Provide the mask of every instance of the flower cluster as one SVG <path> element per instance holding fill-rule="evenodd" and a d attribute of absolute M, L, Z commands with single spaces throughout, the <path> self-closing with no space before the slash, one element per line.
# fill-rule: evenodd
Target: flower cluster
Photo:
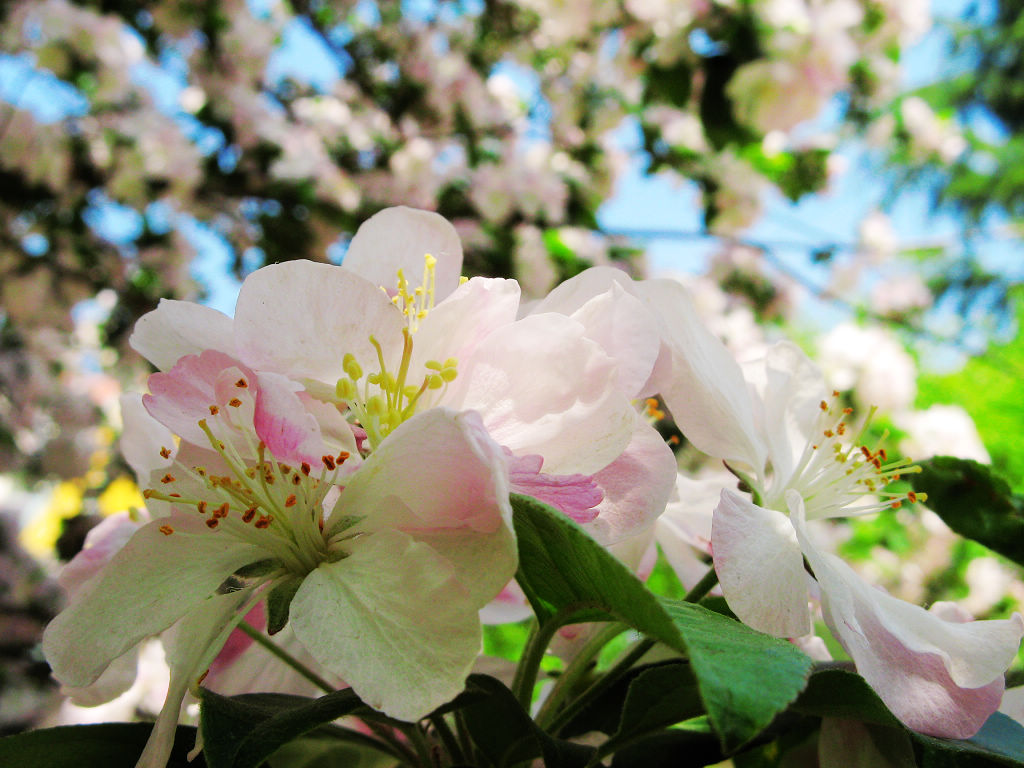
<path fill-rule="evenodd" d="M 824 619 L 864 676 L 903 723 L 928 734 L 961 737 L 973 734 L 1000 702 L 1004 671 L 1024 634 L 1023 619 L 955 623 L 871 589 L 846 565 L 815 543 L 810 522 L 920 500 L 914 493 L 884 490 L 912 465 L 863 444 L 864 426 L 823 390 L 822 376 L 794 345 L 782 343 L 743 369 L 702 324 L 683 286 L 666 279 L 638 282 L 612 267 L 586 270 L 531 306 L 521 305 L 518 284 L 506 279 L 461 279 L 462 248 L 454 227 L 435 213 L 395 207 L 376 214 L 358 230 L 340 267 L 296 260 L 264 268 L 245 279 L 233 318 L 196 304 L 165 300 L 136 325 L 131 344 L 159 370 L 149 377 L 147 395 L 124 396 L 124 452 L 145 490 L 148 511 L 104 523 L 65 572 L 70 604 L 47 628 L 43 648 L 57 678 L 81 701 L 105 701 L 131 685 L 135 651 L 147 637 L 162 635 L 171 672 L 168 696 L 140 765 L 163 765 L 185 695 L 211 668 L 216 675 L 239 654 L 232 634 L 246 615 L 260 616 L 271 635 L 283 631 L 319 669 L 350 686 L 366 704 L 399 721 L 417 721 L 457 695 L 481 652 L 481 609 L 505 599 L 518 565 L 510 493 L 541 500 L 636 566 L 650 537 L 657 535 L 671 562 L 682 558 L 658 519 L 667 507 L 678 513 L 688 500 L 671 447 L 653 425 L 669 412 L 689 443 L 724 463 L 742 484 L 723 488 L 705 541 L 731 610 L 754 630 L 799 639 L 811 633 L 811 593 L 819 595 Z"/>

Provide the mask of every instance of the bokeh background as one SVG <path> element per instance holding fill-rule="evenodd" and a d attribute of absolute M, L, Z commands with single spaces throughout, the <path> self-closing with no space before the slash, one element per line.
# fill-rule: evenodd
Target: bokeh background
<path fill-rule="evenodd" d="M 990 462 L 1017 490 L 1024 488 L 1024 360 L 1021 223 L 1024 209 L 1024 26 L 1021 3 L 906 0 L 410 0 L 406 2 L 278 0 L 8 0 L 0 12 L 0 734 L 52 723 L 127 718 L 159 709 L 160 675 L 146 677 L 116 709 L 76 710 L 62 703 L 36 647 L 41 629 L 61 604 L 54 575 L 98 519 L 143 503 L 117 448 L 119 393 L 144 387 L 148 367 L 126 344 L 134 322 L 164 297 L 202 301 L 230 313 L 242 278 L 264 264 L 300 258 L 339 263 L 358 224 L 383 207 L 401 204 L 436 210 L 454 222 L 464 242 L 467 274 L 515 277 L 532 299 L 590 265 L 615 265 L 637 277 L 672 275 L 691 286 L 705 319 L 739 357 L 751 357 L 775 338 L 796 338 L 854 407 L 879 406 L 873 429 L 894 449 L 920 459 L 941 452 Z M 952 599 L 978 617 L 1005 616 L 1024 602 L 1020 570 L 979 545 L 956 538 L 928 509 L 902 509 L 835 527 L 835 547 L 873 580 L 913 603 Z M 683 444 L 680 465 L 699 476 L 704 461 Z"/>

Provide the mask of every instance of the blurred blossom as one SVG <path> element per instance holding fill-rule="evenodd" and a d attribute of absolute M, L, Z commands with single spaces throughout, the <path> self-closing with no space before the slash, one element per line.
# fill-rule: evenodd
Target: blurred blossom
<path fill-rule="evenodd" d="M 831 386 L 842 391 L 853 390 L 856 401 L 863 407 L 874 405 L 884 412 L 899 412 L 910 407 L 916 395 L 916 365 L 901 344 L 886 331 L 876 327 L 864 327 L 848 322 L 839 325 L 823 336 L 819 343 L 819 361 Z"/>
<path fill-rule="evenodd" d="M 894 424 L 908 434 L 900 443 L 900 451 L 919 460 L 940 454 L 975 460 L 986 464 L 990 462 L 990 457 L 971 418 L 964 408 L 958 405 L 934 405 L 924 410 L 903 412 L 894 415 Z"/>

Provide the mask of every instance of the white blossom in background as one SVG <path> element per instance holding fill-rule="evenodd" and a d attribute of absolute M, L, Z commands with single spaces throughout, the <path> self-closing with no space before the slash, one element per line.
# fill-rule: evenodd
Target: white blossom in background
<path fill-rule="evenodd" d="M 848 321 L 835 327 L 821 338 L 818 345 L 818 360 L 831 386 L 842 391 L 852 390 L 858 403 L 863 406 L 875 405 L 883 412 L 901 412 L 910 408 L 916 396 L 916 367 L 913 360 L 898 341 L 880 327 L 862 327 Z"/>

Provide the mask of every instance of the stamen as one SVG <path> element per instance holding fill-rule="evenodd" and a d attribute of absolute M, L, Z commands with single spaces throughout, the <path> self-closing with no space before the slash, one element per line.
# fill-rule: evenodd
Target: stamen
<path fill-rule="evenodd" d="M 173 527 L 167 524 L 160 526 L 158 530 L 163 534 L 167 536 L 171 535 L 174 531 Z"/>

